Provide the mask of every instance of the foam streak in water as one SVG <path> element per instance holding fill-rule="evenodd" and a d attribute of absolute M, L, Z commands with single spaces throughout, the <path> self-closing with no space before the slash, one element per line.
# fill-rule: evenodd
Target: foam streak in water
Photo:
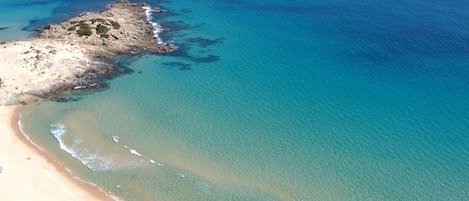
<path fill-rule="evenodd" d="M 120 142 L 119 141 L 119 136 L 112 136 L 113 141 L 116 143 Z"/>
<path fill-rule="evenodd" d="M 129 150 L 130 152 L 131 153 L 138 156 L 142 156 L 142 154 L 141 154 L 134 149 L 131 149 Z"/>
<path fill-rule="evenodd" d="M 64 136 L 66 132 L 65 125 L 61 124 L 54 124 L 49 126 L 52 128 L 50 130 L 51 134 L 55 137 L 58 143 L 60 148 L 68 153 L 73 157 L 79 160 L 80 162 L 91 170 L 95 171 L 98 170 L 107 170 L 111 169 L 112 165 L 112 161 L 111 160 L 93 153 L 91 153 L 85 148 L 78 148 L 77 146 L 81 143 L 81 139 L 75 139 L 72 146 L 67 146 L 64 140 Z"/>

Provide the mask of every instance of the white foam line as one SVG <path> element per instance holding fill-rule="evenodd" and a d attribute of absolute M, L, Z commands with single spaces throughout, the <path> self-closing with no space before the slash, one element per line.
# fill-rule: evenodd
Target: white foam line
<path fill-rule="evenodd" d="M 76 151 L 72 148 L 81 143 L 81 140 L 77 139 L 74 140 L 74 144 L 72 147 L 68 147 L 63 140 L 63 136 L 65 135 L 66 130 L 65 125 L 61 124 L 52 124 L 50 132 L 55 138 L 59 144 L 60 148 L 68 153 L 73 157 L 77 159 L 84 165 L 88 168 L 93 171 L 100 170 L 107 170 L 112 168 L 112 161 L 103 157 L 99 157 L 98 155 L 90 153 L 87 149 L 84 148 Z"/>
<path fill-rule="evenodd" d="M 141 155 L 137 150 L 129 148 L 127 145 L 124 145 L 124 148 L 128 150 L 129 150 L 130 153 L 140 157 L 142 157 L 142 153 Z"/>
<path fill-rule="evenodd" d="M 119 141 L 119 136 L 112 136 L 113 141 L 116 143 L 120 142 Z"/>
<path fill-rule="evenodd" d="M 131 153 L 138 156 L 142 156 L 143 155 L 139 153 L 134 149 L 129 149 L 130 153 Z"/>
<path fill-rule="evenodd" d="M 154 38 L 156 39 L 159 44 L 164 44 L 164 43 L 160 37 L 159 38 L 159 33 L 162 32 L 162 28 L 158 23 L 151 21 L 153 20 L 153 16 L 152 14 L 155 10 L 148 6 L 143 6 L 145 7 L 142 7 L 145 11 L 147 21 L 151 23 L 153 27 Z"/>
<path fill-rule="evenodd" d="M 114 195 L 110 192 L 106 192 L 106 191 L 96 184 L 92 182 L 84 180 L 79 177 L 75 176 L 71 170 L 71 169 L 64 167 L 68 174 L 72 176 L 77 180 L 84 183 L 88 184 L 109 196 L 112 200 L 117 201 L 122 201 L 122 199 Z M 24 130 L 24 127 L 21 121 L 22 117 L 22 115 L 20 112 L 18 120 L 19 119 L 17 123 L 20 131 L 23 136 L 34 146 L 40 150 L 41 152 L 45 153 L 45 150 L 41 147 L 34 143 L 26 133 Z"/>
<path fill-rule="evenodd" d="M 45 153 L 45 150 L 41 147 L 34 143 L 26 132 L 24 131 L 22 121 L 21 123 L 22 115 L 20 114 L 18 122 L 18 126 L 21 133 L 28 141 L 30 143 L 37 148 L 42 152 Z"/>

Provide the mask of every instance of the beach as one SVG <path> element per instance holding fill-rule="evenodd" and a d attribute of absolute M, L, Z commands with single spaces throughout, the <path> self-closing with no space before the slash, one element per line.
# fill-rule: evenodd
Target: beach
<path fill-rule="evenodd" d="M 31 144 L 19 131 L 17 107 L 19 102 L 23 102 L 22 97 L 27 96 L 41 96 L 50 93 L 56 89 L 66 85 L 78 84 L 77 75 L 81 75 L 90 68 L 92 62 L 89 56 L 84 54 L 83 49 L 70 43 L 40 39 L 34 39 L 26 41 L 15 41 L 2 44 L 1 48 L 0 79 L 1 77 L 0 98 L 0 126 L 1 133 L 0 138 L 0 165 L 1 169 L 0 178 L 0 192 L 2 200 L 113 200 L 96 187 L 81 181 L 66 170 L 66 168 L 38 148 Z"/>
<path fill-rule="evenodd" d="M 273 0 L 235 1 L 145 0 L 146 3 L 112 4 L 113 0 L 79 1 L 57 0 L 22 0 L 0 2 L 4 17 L 0 19 L 0 97 L 5 105 L 15 105 L 1 110 L 9 130 L 21 127 L 22 134 L 1 132 L 0 157 L 0 200 L 70 200 L 68 192 L 104 192 L 120 200 L 151 201 L 220 200 L 224 201 L 397 200 L 466 200 L 469 196 L 469 92 L 469 26 L 467 22 L 469 5 L 419 0 L 409 2 Z M 72 185 L 42 187 L 30 173 L 41 172 L 47 183 L 58 177 Z M 32 155 L 33 151 L 14 151 L 30 144 L 25 138 L 38 145 L 41 155 Z M 173 43 L 180 48 L 173 53 L 164 53 L 166 43 Z M 48 197 L 24 197 L 30 192 L 46 193 Z M 46 169 L 36 162 L 39 158 L 45 159 Z M 78 194 L 77 199 L 90 200 Z M 9 41 L 13 32 L 18 36 Z M 99 194 L 90 198 L 101 199 Z"/>
<path fill-rule="evenodd" d="M 0 130 L 2 131 L 0 137 L 0 199 L 5 200 L 113 200 L 111 197 L 90 184 L 85 183 L 79 180 L 70 173 L 57 161 L 56 161 L 35 147 L 20 134 L 18 127 L 18 113 L 16 112 L 17 106 L 0 106 Z"/>
<path fill-rule="evenodd" d="M 71 171 L 41 148 L 37 146 L 21 133 L 20 129 L 18 108 L 34 99 L 48 98 L 54 95 L 74 90 L 99 86 L 95 81 L 100 75 L 104 76 L 112 71 L 113 63 L 109 56 L 120 54 L 132 54 L 142 51 L 156 53 L 169 52 L 175 49 L 173 45 L 164 43 L 159 39 L 153 23 L 149 22 L 152 9 L 147 3 L 132 3 L 128 1 L 118 1 L 105 10 L 99 13 L 83 13 L 57 25 L 48 25 L 42 29 L 36 29 L 38 36 L 20 41 L 5 41 L 0 43 L 0 131 L 0 190 L 1 200 L 112 200 L 117 199 L 100 190 L 98 186 L 81 180 Z"/>

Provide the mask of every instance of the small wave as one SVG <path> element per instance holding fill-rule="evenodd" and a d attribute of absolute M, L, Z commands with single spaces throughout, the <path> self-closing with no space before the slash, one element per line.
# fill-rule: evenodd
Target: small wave
<path fill-rule="evenodd" d="M 141 154 L 134 149 L 129 149 L 130 153 L 131 153 L 138 156 L 142 156 L 142 154 Z"/>
<path fill-rule="evenodd" d="M 62 138 L 62 137 L 65 133 L 65 126 L 62 124 L 52 124 L 54 125 L 50 125 L 51 130 L 50 131 L 51 133 L 56 139 L 59 143 L 60 148 L 62 149 L 66 148 L 66 146 L 63 141 Z"/>
<path fill-rule="evenodd" d="M 50 132 L 55 138 L 59 144 L 60 148 L 68 153 L 73 157 L 77 159 L 84 165 L 93 171 L 99 171 L 108 170 L 112 168 L 112 160 L 97 154 L 91 153 L 85 148 L 80 148 L 76 147 L 82 142 L 80 139 L 74 138 L 72 146 L 67 146 L 64 140 L 64 136 L 66 132 L 65 125 L 61 124 L 53 124 L 49 126 L 51 127 Z"/>
<path fill-rule="evenodd" d="M 119 136 L 112 136 L 112 140 L 116 143 L 120 142 L 119 141 Z"/>
<path fill-rule="evenodd" d="M 28 142 L 37 148 L 42 152 L 45 152 L 45 150 L 33 142 L 28 134 L 24 131 L 24 127 L 21 121 L 22 117 L 21 113 L 19 116 L 18 125 L 19 130 L 21 133 L 25 138 Z"/>
<path fill-rule="evenodd" d="M 124 145 L 124 148 L 128 150 L 129 150 L 130 153 L 140 157 L 143 155 L 141 154 L 137 151 L 134 149 L 129 148 L 127 145 Z"/>
<path fill-rule="evenodd" d="M 164 43 L 160 37 L 159 38 L 159 33 L 161 33 L 163 29 L 158 23 L 151 21 L 153 20 L 153 16 L 152 14 L 155 10 L 148 6 L 143 6 L 145 7 L 142 7 L 145 11 L 147 21 L 151 23 L 153 27 L 154 38 L 156 39 L 159 44 L 164 44 Z"/>
<path fill-rule="evenodd" d="M 116 201 L 118 201 L 122 200 L 122 199 L 109 193 L 105 191 L 100 187 L 96 184 L 92 182 L 87 181 L 80 178 L 81 177 L 74 176 L 75 179 L 83 183 L 85 183 L 95 188 L 104 193 L 112 199 Z M 23 124 L 21 120 L 22 118 L 22 114 L 19 114 L 18 126 L 21 133 L 31 144 L 40 150 L 40 151 L 45 153 L 45 150 L 33 142 L 24 130 L 24 128 Z M 64 167 L 65 171 L 67 171 L 69 175 L 73 175 L 72 170 L 71 170 L 68 168 Z M 58 126 L 62 129 L 61 130 L 65 131 L 65 126 L 61 125 L 63 126 Z"/>
<path fill-rule="evenodd" d="M 75 85 L 74 90 L 85 89 L 86 87 L 87 86 L 78 85 L 80 86 L 76 86 Z"/>

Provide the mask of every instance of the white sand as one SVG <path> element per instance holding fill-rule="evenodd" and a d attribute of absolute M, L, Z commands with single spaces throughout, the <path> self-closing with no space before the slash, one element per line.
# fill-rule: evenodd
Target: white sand
<path fill-rule="evenodd" d="M 17 200 L 44 200 L 51 201 L 55 200 L 59 201 L 86 200 L 113 200 L 96 188 L 75 179 L 62 167 L 52 160 L 44 155 L 39 150 L 28 143 L 17 134 L 17 123 L 11 121 L 17 119 L 14 106 L 0 106 L 0 165 L 1 169 L 0 178 L 0 200 L 6 200 L 10 201 Z"/>
<path fill-rule="evenodd" d="M 36 95 L 41 96 L 54 91 L 59 87 L 67 85 L 76 86 L 85 72 L 93 69 L 100 70 L 100 66 L 94 66 L 92 56 L 131 52 L 145 50 L 152 52 L 169 52 L 174 50 L 175 46 L 164 44 L 158 44 L 153 38 L 153 26 L 141 17 L 146 15 L 142 8 L 128 2 L 121 4 L 113 4 L 110 10 L 97 14 L 90 13 L 86 15 L 73 18 L 58 25 L 52 25 L 42 33 L 42 37 L 24 41 L 13 41 L 0 44 L 0 200 L 68 200 L 112 200 L 109 196 L 88 184 L 79 181 L 69 174 L 62 165 L 50 158 L 28 142 L 18 131 L 16 106 L 5 106 L 20 103 L 24 96 Z M 77 36 L 76 32 L 68 30 L 73 25 L 72 20 L 91 20 L 96 18 L 105 18 L 119 23 L 121 27 L 117 29 L 113 28 L 109 30 L 110 37 L 103 38 L 96 33 L 89 37 L 83 37 Z M 91 21 L 90 26 L 95 26 Z"/>
<path fill-rule="evenodd" d="M 84 53 L 85 49 L 79 46 L 67 42 L 37 39 L 26 41 L 15 41 L 0 45 L 0 105 L 12 104 L 17 102 L 18 97 L 25 94 L 41 95 L 51 91 L 55 86 L 59 86 L 65 83 L 73 83 L 76 75 L 80 75 L 91 67 L 92 60 Z"/>
<path fill-rule="evenodd" d="M 0 200 L 112 200 L 109 196 L 90 185 L 77 180 L 60 165 L 28 142 L 18 131 L 17 116 L 15 112 L 16 106 L 0 106 Z M 65 83 L 74 83 L 75 75 L 80 75 L 91 67 L 92 60 L 84 53 L 84 49 L 78 45 L 74 45 L 70 43 L 40 39 L 35 39 L 27 41 L 14 41 L 0 45 L 0 105 L 16 104 L 23 94 L 44 94 Z"/>

